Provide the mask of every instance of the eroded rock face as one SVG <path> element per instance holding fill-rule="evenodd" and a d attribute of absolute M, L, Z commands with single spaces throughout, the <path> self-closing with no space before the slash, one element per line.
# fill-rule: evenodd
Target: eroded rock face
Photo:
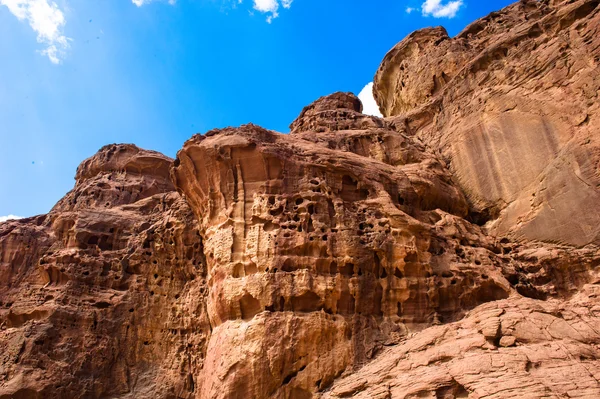
<path fill-rule="evenodd" d="M 139 149 L 131 145 L 112 145 L 105 148 L 79 166 L 76 187 L 62 199 L 48 215 L 0 224 L 0 393 L 0 397 L 23 398 L 74 397 L 180 397 L 194 392 L 193 376 L 203 365 L 210 329 L 205 306 L 205 266 L 201 240 L 192 211 L 176 192 L 169 178 L 169 170 L 172 160 L 160 154 Z"/>
<path fill-rule="evenodd" d="M 529 1 L 522 1 L 473 23 L 455 38 L 449 38 L 443 28 L 427 29 L 410 35 L 387 54 L 375 78 L 374 93 L 384 115 L 393 116 L 397 123 L 405 124 L 430 147 L 438 151 L 469 200 L 473 221 L 484 223 L 496 234 L 521 239 L 549 241 L 580 246 L 600 243 L 600 171 L 600 142 L 596 133 L 599 129 L 600 55 L 600 8 L 597 0 L 562 1 Z"/>
<path fill-rule="evenodd" d="M 465 311 L 486 302 L 504 299 L 517 292 L 530 297 L 546 298 L 576 289 L 589 282 L 599 259 L 597 250 L 560 253 L 560 247 L 523 249 L 517 245 L 490 239 L 480 227 L 467 222 L 468 204 L 443 163 L 418 140 L 396 124 L 359 114 L 353 95 L 338 93 L 315 101 L 292 125 L 292 135 L 282 135 L 253 125 L 215 131 L 191 139 L 178 154 L 172 180 L 196 212 L 204 240 L 209 282 L 208 312 L 213 328 L 207 359 L 208 366 L 202 376 L 201 397 L 311 397 L 328 388 L 335 377 L 345 371 L 366 364 L 383 346 L 396 344 L 410 332 L 463 317 Z M 582 265 L 580 269 L 561 266 L 569 256 Z M 544 254 L 548 266 L 539 265 Z"/>
<path fill-rule="evenodd" d="M 518 398 L 563 397 L 594 398 L 600 395 L 599 341 L 600 309 L 597 301 L 598 285 L 590 285 L 568 301 L 551 300 L 547 302 L 515 297 L 480 306 L 459 322 L 430 328 L 409 337 L 399 345 L 385 350 L 376 360 L 355 373 L 336 382 L 331 390 L 320 397 L 325 398 L 469 398 L 473 397 Z"/>
<path fill-rule="evenodd" d="M 387 55 L 376 77 L 376 96 L 387 119 L 363 115 L 361 102 L 352 93 L 334 93 L 306 106 L 285 135 L 253 125 L 214 130 L 191 138 L 174 159 L 130 145 L 108 145 L 78 167 L 75 187 L 46 215 L 0 224 L 0 398 L 286 398 L 320 398 L 599 397 L 600 251 L 597 245 L 597 138 L 592 136 L 597 114 L 598 1 L 523 1 L 475 23 L 453 40 L 440 27 L 413 33 Z M 586 117 L 574 117 L 583 108 Z"/>
<path fill-rule="evenodd" d="M 395 343 L 406 331 L 446 319 L 452 319 L 480 303 L 508 297 L 511 285 L 493 265 L 500 262 L 478 227 L 467 226 L 460 217 L 468 214 L 465 200 L 435 157 L 407 136 L 392 129 L 335 131 L 333 135 L 296 132 L 291 137 L 250 125 L 237 129 L 227 129 L 192 138 L 178 154 L 173 180 L 197 214 L 204 240 L 209 282 L 208 312 L 213 328 L 210 347 L 220 348 L 217 352 L 209 349 L 207 374 L 201 378 L 203 397 L 307 397 L 322 389 L 348 367 L 363 364 L 385 344 Z M 447 259 L 471 259 L 478 255 L 462 252 L 460 240 L 481 244 L 481 267 L 473 268 L 459 260 L 454 266 Z M 336 122 L 349 127 L 360 117 L 340 121 Z M 456 278 L 454 274 L 468 277 L 469 284 Z M 385 143 L 401 143 L 395 151 Z M 335 109 L 345 115 L 357 111 Z M 453 230 L 455 237 L 443 233 L 445 229 Z M 346 151 L 330 149 L 350 145 Z M 315 103 L 328 103 L 329 97 Z"/>

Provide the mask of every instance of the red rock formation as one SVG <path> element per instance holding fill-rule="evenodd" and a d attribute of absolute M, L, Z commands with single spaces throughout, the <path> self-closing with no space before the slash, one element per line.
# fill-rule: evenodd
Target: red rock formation
<path fill-rule="evenodd" d="M 597 206 L 600 201 L 600 141 L 596 133 L 599 129 L 600 55 L 600 14 L 597 0 L 560 1 L 542 1 L 528 0 L 519 2 L 473 23 L 455 38 L 449 38 L 443 27 L 415 32 L 392 49 L 381 64 L 374 81 L 374 94 L 385 116 L 394 116 L 397 123 L 404 125 L 427 145 L 439 152 L 469 201 L 473 221 L 484 224 L 496 235 L 576 245 L 600 244 L 600 213 Z"/>
<path fill-rule="evenodd" d="M 190 138 L 174 160 L 130 145 L 108 145 L 78 168 L 75 186 L 48 215 L 0 224 L 0 398 L 92 397 L 241 398 L 576 397 L 600 397 L 600 285 L 598 235 L 598 140 L 592 134 L 597 123 L 599 1 L 523 1 L 474 23 L 453 40 L 440 28 L 415 32 L 389 52 L 375 78 L 375 94 L 386 119 L 363 115 L 361 102 L 350 93 L 334 93 L 306 107 L 285 135 L 252 125 L 216 130 Z"/>
<path fill-rule="evenodd" d="M 139 397 L 180 397 L 194 392 L 193 375 L 202 368 L 210 330 L 205 307 L 205 266 L 201 241 L 193 215 L 186 204 L 175 191 L 169 177 L 170 159 L 158 153 L 140 150 L 133 145 L 115 145 L 106 147 L 79 167 L 75 189 L 67 194 L 48 215 L 0 224 L 0 398 L 59 398 L 119 397 L 127 394 Z"/>

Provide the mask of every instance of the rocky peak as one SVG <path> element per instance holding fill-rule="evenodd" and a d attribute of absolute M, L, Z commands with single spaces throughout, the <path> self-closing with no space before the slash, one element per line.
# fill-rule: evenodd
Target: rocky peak
<path fill-rule="evenodd" d="M 361 102 L 349 92 L 322 97 L 304 109 L 285 135 L 252 124 L 213 130 L 188 140 L 174 159 L 130 145 L 107 145 L 78 168 L 75 187 L 47 215 L 0 224 L 0 398 L 66 398 L 135 397 L 203 399 L 408 398 L 600 397 L 600 326 L 599 165 L 598 124 L 600 1 L 577 1 L 522 1 L 477 21 L 453 39 L 440 27 L 412 33 L 387 54 L 375 78 L 375 95 L 387 119 L 363 115 Z"/>
<path fill-rule="evenodd" d="M 143 150 L 132 144 L 111 144 L 103 147 L 93 156 L 83 161 L 77 169 L 76 180 L 80 182 L 86 179 L 93 178 L 99 174 L 117 172 L 152 176 L 166 180 L 168 180 L 169 170 L 173 160 L 160 153 L 155 151 Z"/>
<path fill-rule="evenodd" d="M 69 210 L 98 207 L 109 208 L 131 203 L 161 193 L 167 193 L 175 190 L 170 177 L 170 169 L 174 160 L 158 152 L 141 149 L 131 144 L 112 144 L 103 147 L 93 156 L 83 161 L 77 169 L 75 188 L 56 204 L 51 213 L 63 212 Z"/>
<path fill-rule="evenodd" d="M 383 113 L 398 124 L 403 124 L 430 148 L 436 148 L 470 202 L 472 220 L 486 225 L 498 235 L 508 235 L 513 239 L 539 240 L 581 246 L 600 243 L 600 212 L 588 212 L 600 202 L 599 148 L 598 129 L 600 78 L 598 73 L 600 40 L 598 33 L 599 5 L 597 0 L 572 1 L 521 1 L 472 23 L 458 36 L 450 39 L 442 28 L 426 29 L 410 35 L 387 54 L 375 76 L 374 93 Z"/>
<path fill-rule="evenodd" d="M 361 114 L 363 107 L 358 97 L 351 93 L 346 93 L 338 92 L 327 96 L 321 97 L 310 105 L 304 108 L 298 118 L 289 126 L 292 134 L 298 133 L 306 131 L 324 132 L 346 130 L 354 130 L 358 128 L 368 128 L 383 127 L 383 122 L 377 118 Z"/>

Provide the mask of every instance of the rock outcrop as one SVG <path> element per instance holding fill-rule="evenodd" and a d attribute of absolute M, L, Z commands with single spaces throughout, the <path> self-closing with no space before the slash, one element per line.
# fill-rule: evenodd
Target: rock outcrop
<path fill-rule="evenodd" d="M 194 392 L 193 375 L 203 367 L 210 330 L 206 309 L 206 270 L 201 240 L 193 214 L 188 206 L 176 192 L 168 174 L 172 160 L 158 153 L 140 150 L 133 145 L 111 145 L 81 164 L 77 172 L 75 188 L 62 199 L 48 215 L 0 224 L 0 398 L 79 398 L 102 397 L 178 397 L 183 392 Z"/>
<path fill-rule="evenodd" d="M 364 115 L 357 96 L 339 92 L 318 100 L 304 109 L 285 135 L 253 125 L 213 130 L 189 139 L 174 159 L 130 145 L 107 145 L 78 168 L 75 187 L 46 215 L 0 224 L 0 398 L 311 398 L 600 397 L 600 251 L 598 239 L 598 138 L 594 136 L 598 112 L 600 1 L 524 1 L 476 22 L 453 40 L 440 28 L 418 31 L 396 46 L 386 57 L 375 79 L 375 94 L 386 119 Z"/>
<path fill-rule="evenodd" d="M 580 246 L 600 243 L 600 140 L 598 135 L 600 108 L 600 13 L 598 0 L 550 1 L 524 0 L 471 24 L 456 37 L 450 38 L 442 27 L 414 32 L 387 54 L 374 80 L 374 94 L 384 116 L 394 117 L 397 123 L 404 125 L 444 160 L 468 199 L 473 221 L 487 226 L 492 234 Z"/>

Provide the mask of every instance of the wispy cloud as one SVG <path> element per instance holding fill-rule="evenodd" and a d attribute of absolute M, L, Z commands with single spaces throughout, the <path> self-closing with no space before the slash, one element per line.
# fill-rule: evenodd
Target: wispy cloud
<path fill-rule="evenodd" d="M 66 22 L 63 11 L 59 9 L 56 3 L 48 0 L 0 0 L 0 5 L 6 6 L 10 12 L 22 21 L 26 20 L 37 35 L 37 41 L 47 47 L 39 52 L 48 57 L 51 62 L 55 64 L 59 64 L 63 58 L 69 46 L 70 39 L 64 35 L 63 29 Z"/>
<path fill-rule="evenodd" d="M 280 6 L 287 9 L 291 7 L 293 0 L 253 0 L 254 4 L 254 9 L 260 12 L 269 14 L 266 19 L 268 23 L 271 23 L 273 19 L 278 17 L 279 15 L 278 11 Z"/>
<path fill-rule="evenodd" d="M 373 91 L 373 82 L 370 82 L 362 89 L 358 96 L 361 101 L 363 105 L 363 113 L 367 115 L 377 116 L 378 117 L 383 117 L 376 102 L 374 98 Z"/>
<path fill-rule="evenodd" d="M 131 0 L 133 4 L 134 4 L 139 7 L 152 2 L 154 0 Z M 168 3 L 172 5 L 176 4 L 176 0 L 168 0 Z"/>
<path fill-rule="evenodd" d="M 22 217 L 17 216 L 13 215 L 8 215 L 6 216 L 0 216 L 0 223 L 5 222 L 9 220 L 21 219 Z"/>
<path fill-rule="evenodd" d="M 432 16 L 435 18 L 454 18 L 461 7 L 464 5 L 463 0 L 459 0 L 449 1 L 444 2 L 441 0 L 427 0 L 421 5 L 422 14 L 425 16 Z"/>

